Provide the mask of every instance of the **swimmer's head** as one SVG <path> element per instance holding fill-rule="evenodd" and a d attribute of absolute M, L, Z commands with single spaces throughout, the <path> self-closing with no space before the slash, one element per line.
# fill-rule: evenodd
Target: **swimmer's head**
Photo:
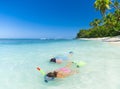
<path fill-rule="evenodd" d="M 56 58 L 52 58 L 51 57 L 50 62 L 52 62 L 56 63 Z"/>
<path fill-rule="evenodd" d="M 46 75 L 49 77 L 53 78 L 57 77 L 57 72 L 55 70 L 54 72 L 50 72 Z"/>
<path fill-rule="evenodd" d="M 55 71 L 53 72 L 55 76 L 56 77 L 57 77 L 57 73 L 59 73 Z"/>
<path fill-rule="evenodd" d="M 72 56 L 73 54 L 73 52 L 71 50 L 69 53 L 69 56 Z"/>
<path fill-rule="evenodd" d="M 43 80 L 47 83 L 49 82 L 47 81 L 55 80 L 53 79 L 57 77 L 57 72 L 55 70 L 54 72 L 50 72 L 47 74 L 46 75 L 44 78 L 46 80 Z"/>
<path fill-rule="evenodd" d="M 73 54 L 72 50 L 71 52 L 70 50 L 69 54 Z"/>

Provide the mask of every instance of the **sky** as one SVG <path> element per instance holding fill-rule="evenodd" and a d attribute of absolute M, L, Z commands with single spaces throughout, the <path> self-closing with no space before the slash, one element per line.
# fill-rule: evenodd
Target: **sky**
<path fill-rule="evenodd" d="M 89 24 L 93 19 L 97 18 L 101 18 L 101 15 L 99 11 L 96 11 L 96 10 L 93 5 L 95 1 L 96 0 L 0 0 L 0 38 L 74 38 L 81 28 L 82 29 L 86 29 L 90 27 Z"/>

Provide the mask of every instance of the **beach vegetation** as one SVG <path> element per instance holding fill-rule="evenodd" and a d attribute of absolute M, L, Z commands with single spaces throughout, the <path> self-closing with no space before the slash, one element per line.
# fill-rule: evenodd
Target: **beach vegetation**
<path fill-rule="evenodd" d="M 94 4 L 94 7 L 101 12 L 102 16 L 101 19 L 95 18 L 94 20 L 89 23 L 90 24 L 90 28 L 86 29 L 80 29 L 80 30 L 77 34 L 76 38 L 89 38 L 98 37 L 102 37 L 115 36 L 120 35 L 120 2 L 117 0 L 112 1 L 110 0 L 96 0 Z M 109 13 L 106 13 L 107 10 L 109 10 Z M 109 9 L 114 8 L 111 10 Z"/>

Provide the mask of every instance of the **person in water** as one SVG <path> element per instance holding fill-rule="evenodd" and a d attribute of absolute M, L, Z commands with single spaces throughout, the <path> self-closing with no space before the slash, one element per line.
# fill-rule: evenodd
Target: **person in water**
<path fill-rule="evenodd" d="M 78 73 L 78 71 L 77 70 L 73 70 L 70 68 L 73 63 L 71 62 L 69 62 L 66 66 L 56 70 L 52 72 L 47 73 L 46 76 L 50 78 L 54 78 L 52 79 L 57 78 L 63 78 L 67 77 L 76 73 Z"/>
<path fill-rule="evenodd" d="M 72 50 L 70 53 L 69 51 L 68 57 L 54 57 L 50 59 L 50 62 L 61 64 L 64 60 L 68 60 L 73 54 Z"/>

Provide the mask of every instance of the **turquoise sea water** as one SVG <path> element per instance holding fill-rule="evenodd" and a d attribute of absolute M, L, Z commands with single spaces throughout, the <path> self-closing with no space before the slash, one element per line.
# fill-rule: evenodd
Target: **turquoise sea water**
<path fill-rule="evenodd" d="M 111 45 L 113 44 L 98 41 L 94 41 L 76 40 L 29 40 L 25 39 L 13 40 L 7 39 L 9 40 L 0 40 L 0 89 L 120 89 L 120 47 L 117 45 Z M 49 61 L 50 58 L 57 55 L 67 55 L 69 51 L 73 51 L 74 53 L 72 60 L 76 61 L 80 61 L 81 60 L 86 62 L 87 64 L 86 66 L 79 68 L 79 73 L 64 79 L 57 79 L 48 83 L 44 83 L 43 77 L 36 69 L 37 66 L 41 67 L 45 72 L 48 72 L 64 66 L 66 64 L 64 63 L 59 65 L 55 64 L 50 64 Z"/>

